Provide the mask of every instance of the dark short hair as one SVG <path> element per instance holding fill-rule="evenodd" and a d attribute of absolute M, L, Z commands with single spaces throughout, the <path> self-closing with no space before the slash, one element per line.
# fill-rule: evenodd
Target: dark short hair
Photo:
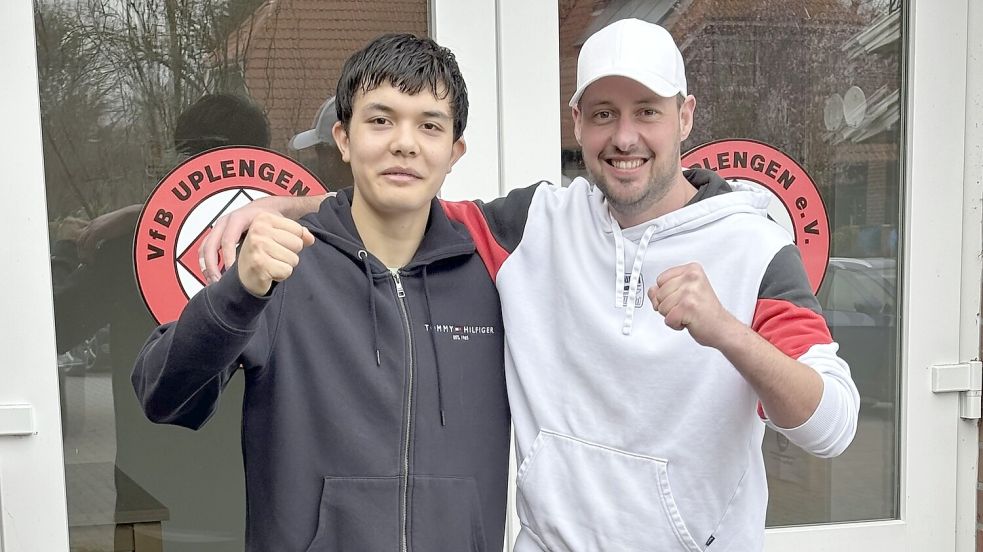
<path fill-rule="evenodd" d="M 365 93 L 374 90 L 386 82 L 404 94 L 415 95 L 426 87 L 438 99 L 448 98 L 453 118 L 453 135 L 455 141 L 462 136 L 467 123 L 468 111 L 468 99 L 466 86 L 454 55 L 451 51 L 428 38 L 420 38 L 410 34 L 388 34 L 376 38 L 365 47 L 349 57 L 343 66 L 336 93 L 336 110 L 338 118 L 347 133 L 353 114 L 354 97 L 359 92 Z"/>
<path fill-rule="evenodd" d="M 176 150 L 182 153 L 192 155 L 217 147 L 229 145 L 248 145 L 268 148 L 271 141 L 271 135 L 269 123 L 262 109 L 248 98 L 233 94 L 206 94 L 187 108 L 178 117 L 174 133 L 174 142 Z"/>

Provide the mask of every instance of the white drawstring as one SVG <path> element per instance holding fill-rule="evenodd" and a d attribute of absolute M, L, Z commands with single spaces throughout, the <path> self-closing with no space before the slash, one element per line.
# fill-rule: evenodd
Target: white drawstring
<path fill-rule="evenodd" d="M 623 236 L 620 227 L 614 217 L 609 214 L 609 222 L 615 241 L 616 268 L 615 273 L 615 306 L 620 308 L 624 299 L 624 279 L 625 269 Z"/>
<path fill-rule="evenodd" d="M 631 335 L 636 301 L 644 256 L 651 239 L 656 229 L 655 225 L 650 225 L 645 231 L 640 239 L 633 262 L 631 274 L 629 278 L 627 298 L 624 293 L 624 238 L 620 226 L 614 218 L 609 215 L 612 232 L 615 240 L 616 257 L 616 306 L 621 306 L 624 300 L 625 317 L 622 328 L 623 335 Z"/>

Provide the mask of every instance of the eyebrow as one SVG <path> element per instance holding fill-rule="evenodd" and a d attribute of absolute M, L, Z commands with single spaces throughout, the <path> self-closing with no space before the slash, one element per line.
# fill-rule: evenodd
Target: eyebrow
<path fill-rule="evenodd" d="M 365 109 L 368 110 L 380 111 L 388 114 L 395 113 L 394 109 L 384 104 L 378 103 L 370 103 L 365 106 Z"/>
<path fill-rule="evenodd" d="M 654 105 L 658 103 L 661 97 L 654 95 L 634 102 L 634 106 L 650 105 Z M 588 108 L 595 109 L 601 107 L 613 107 L 614 103 L 608 100 L 603 100 L 584 105 Z"/>
<path fill-rule="evenodd" d="M 375 110 L 387 114 L 395 114 L 395 110 L 391 107 L 385 104 L 375 102 L 366 105 L 365 109 L 370 111 Z M 432 118 L 450 120 L 451 118 L 449 114 L 439 110 L 427 110 L 421 114 L 426 118 Z"/>
<path fill-rule="evenodd" d="M 449 120 L 451 119 L 450 115 L 442 111 L 436 110 L 423 111 L 423 115 L 428 118 L 433 118 Z"/>

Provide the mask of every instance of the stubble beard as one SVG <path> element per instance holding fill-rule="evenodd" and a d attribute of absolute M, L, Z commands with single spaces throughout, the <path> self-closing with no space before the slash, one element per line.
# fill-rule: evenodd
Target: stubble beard
<path fill-rule="evenodd" d="M 659 163 L 654 169 L 640 195 L 633 197 L 625 197 L 611 191 L 616 190 L 603 174 L 595 174 L 588 167 L 587 171 L 590 179 L 604 195 L 611 210 L 616 214 L 626 218 L 632 218 L 650 209 L 664 199 L 672 187 L 676 176 L 676 164 L 671 160 L 680 158 L 680 146 L 677 144 L 672 156 L 658 161 L 656 157 L 652 159 L 651 163 Z M 627 180 L 615 184 L 615 186 L 628 185 L 631 181 Z"/>

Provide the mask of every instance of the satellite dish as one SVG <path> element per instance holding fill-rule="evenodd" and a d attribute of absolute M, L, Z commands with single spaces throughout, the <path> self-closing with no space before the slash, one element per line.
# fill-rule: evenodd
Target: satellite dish
<path fill-rule="evenodd" d="M 857 86 L 851 86 L 845 93 L 843 99 L 843 114 L 847 125 L 855 128 L 862 122 L 865 116 L 867 104 L 866 97 L 862 89 Z"/>
<path fill-rule="evenodd" d="M 830 131 L 835 131 L 842 127 L 844 120 L 843 98 L 838 94 L 834 93 L 826 99 L 824 110 L 824 121 L 826 129 Z"/>

